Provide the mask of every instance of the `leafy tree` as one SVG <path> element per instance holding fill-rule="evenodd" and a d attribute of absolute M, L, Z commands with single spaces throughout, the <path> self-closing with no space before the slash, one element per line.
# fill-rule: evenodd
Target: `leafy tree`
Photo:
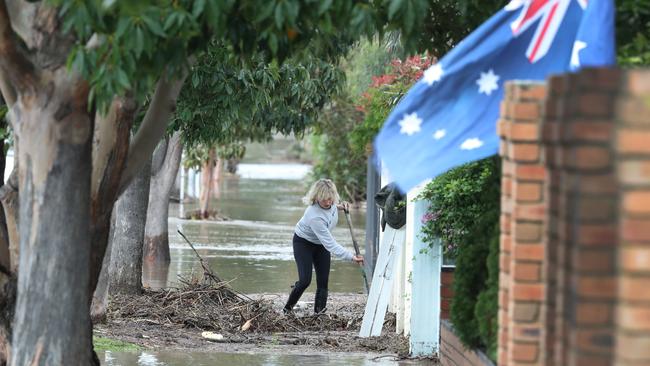
<path fill-rule="evenodd" d="M 348 136 L 361 119 L 362 115 L 348 99 L 338 98 L 322 110 L 318 126 L 314 130 L 314 136 L 312 143 L 314 147 L 313 152 L 316 159 L 312 172 L 312 178 L 328 177 L 335 182 L 343 199 L 353 201 L 359 201 L 365 199 L 366 174 L 366 154 L 351 146 Z"/>
<path fill-rule="evenodd" d="M 338 119 L 336 124 L 331 123 L 331 118 L 326 112 L 321 122 L 326 126 L 316 131 L 315 166 L 312 176 L 316 178 L 323 176 L 330 177 L 345 188 L 341 192 L 344 198 L 354 201 L 365 199 L 365 168 L 370 150 L 368 146 L 381 127 L 390 110 L 431 62 L 428 57 L 422 56 L 409 59 L 403 56 L 409 53 L 426 51 L 428 55 L 439 56 L 443 55 L 457 43 L 497 10 L 506 4 L 506 0 L 493 1 L 488 3 L 471 0 L 436 0 L 430 2 L 429 8 L 411 1 L 403 1 L 406 5 L 399 9 L 394 8 L 398 2 L 394 0 L 389 7 L 389 15 L 410 18 L 414 16 L 414 12 L 420 12 L 426 15 L 423 20 L 410 30 L 414 35 L 406 37 L 403 33 L 396 32 L 388 33 L 386 38 L 380 37 L 378 42 L 362 41 L 352 50 L 348 58 L 342 63 L 346 70 L 346 75 L 349 81 L 343 94 L 331 111 L 341 117 L 350 113 L 341 113 L 343 106 L 357 104 L 366 114 L 366 118 L 359 120 L 344 120 Z M 398 62 L 402 58 L 409 60 L 402 65 L 415 66 L 420 74 L 406 76 L 407 70 L 396 70 L 391 61 Z M 415 60 L 428 60 L 426 64 L 415 64 Z M 340 155 L 350 148 L 354 153 Z M 401 71 L 405 75 L 397 76 Z"/>
<path fill-rule="evenodd" d="M 261 54 L 254 55 L 245 65 L 230 51 L 214 41 L 192 69 L 191 83 L 183 90 L 179 102 L 175 123 L 183 133 L 190 162 L 196 167 L 202 167 L 203 179 L 200 209 L 201 216 L 208 217 L 209 201 L 212 182 L 211 176 L 220 173 L 213 169 L 218 159 L 243 158 L 243 143 L 249 141 L 267 141 L 276 133 L 302 135 L 307 127 L 313 123 L 318 113 L 329 98 L 339 90 L 344 80 L 343 73 L 335 64 L 319 58 L 308 49 L 281 64 L 270 62 Z"/>
<path fill-rule="evenodd" d="M 98 364 L 92 348 L 88 310 L 106 248 L 110 216 L 115 200 L 149 157 L 163 134 L 193 57 L 215 36 L 237 54 L 248 56 L 261 50 L 272 58 L 283 59 L 309 46 L 324 54 L 337 54 L 361 35 L 383 31 L 386 23 L 401 29 L 407 46 L 414 44 L 409 40 L 427 13 L 428 2 L 423 0 L 391 1 L 244 0 L 206 0 L 148 1 L 52 0 L 45 2 L 9 1 L 0 1 L 0 91 L 10 107 L 18 154 L 20 218 L 17 232 L 9 236 L 20 239 L 21 256 L 18 274 L 2 271 L 3 278 L 14 284 L 19 276 L 12 332 L 4 325 L 0 337 L 3 341 L 12 340 L 10 348 L 12 364 Z M 138 107 L 155 87 L 143 121 L 129 147 L 128 134 Z M 12 313 L 14 302 L 4 292 L 2 317 Z"/>
<path fill-rule="evenodd" d="M 313 132 L 318 136 L 314 152 L 315 166 L 311 176 L 315 178 L 326 176 L 333 179 L 341 189 L 343 198 L 353 201 L 365 200 L 366 180 L 366 165 L 372 140 L 383 124 L 386 117 L 394 105 L 415 81 L 420 78 L 423 72 L 433 61 L 430 57 L 412 56 L 403 62 L 397 58 L 383 68 L 389 70 L 383 75 L 370 77 L 370 87 L 353 104 L 352 97 L 339 98 L 334 106 L 324 111 L 321 116 L 320 127 Z M 365 62 L 373 63 L 373 57 Z M 378 52 L 374 52 L 375 55 L 383 55 Z"/>
<path fill-rule="evenodd" d="M 616 27 L 618 51 L 618 62 L 622 65 L 650 65 L 650 0 L 623 0 L 617 2 L 617 22 Z"/>

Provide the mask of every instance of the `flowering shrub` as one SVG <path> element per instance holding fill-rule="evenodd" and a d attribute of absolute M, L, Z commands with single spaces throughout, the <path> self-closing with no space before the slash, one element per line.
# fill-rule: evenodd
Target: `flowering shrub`
<path fill-rule="evenodd" d="M 314 130 L 315 137 L 313 141 L 315 161 L 312 178 L 329 177 L 335 181 L 344 199 L 354 201 L 364 200 L 366 192 L 366 162 L 372 140 L 382 126 L 390 111 L 409 88 L 422 76 L 424 71 L 433 63 L 434 59 L 428 56 L 414 56 L 403 60 L 395 59 L 390 62 L 387 73 L 372 77 L 368 89 L 353 101 L 349 98 L 341 96 L 321 111 L 318 125 Z"/>
<path fill-rule="evenodd" d="M 414 83 L 421 78 L 425 70 L 434 63 L 435 59 L 427 55 L 421 56 L 417 55 L 408 58 L 403 61 L 398 59 L 391 61 L 389 73 L 372 77 L 372 81 L 367 91 L 363 93 L 356 107 L 360 111 L 364 112 L 365 116 L 362 123 L 355 126 L 349 137 L 351 146 L 358 151 L 364 151 L 379 131 L 391 110 Z"/>

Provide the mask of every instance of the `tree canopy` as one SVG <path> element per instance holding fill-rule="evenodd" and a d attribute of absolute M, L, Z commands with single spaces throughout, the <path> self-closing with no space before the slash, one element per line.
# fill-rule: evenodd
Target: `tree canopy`
<path fill-rule="evenodd" d="M 177 73 L 195 51 L 202 49 L 215 37 L 235 54 L 247 56 L 264 50 L 271 57 L 281 60 L 308 47 L 321 55 L 339 55 L 342 46 L 352 43 L 361 35 L 371 36 L 389 29 L 399 29 L 407 48 L 415 49 L 417 42 L 412 40 L 429 12 L 429 2 L 424 0 L 257 0 L 152 0 L 135 2 L 126 0 L 51 0 L 52 4 L 59 7 L 65 31 L 74 31 L 74 45 L 68 59 L 68 64 L 75 67 L 91 84 L 91 100 L 96 100 L 101 108 L 105 108 L 114 96 L 130 91 L 139 99 L 151 92 L 154 83 L 164 70 L 172 74 Z"/>
<path fill-rule="evenodd" d="M 317 113 L 333 93 L 339 89 L 344 80 L 344 74 L 336 65 L 313 56 L 303 56 L 298 59 L 290 59 L 281 64 L 268 61 L 263 54 L 254 55 L 252 60 L 244 64 L 228 48 L 218 41 L 213 41 L 191 69 L 190 81 L 181 92 L 173 127 L 182 130 L 186 142 L 190 144 L 221 145 L 248 140 L 259 141 L 269 139 L 274 132 L 288 134 L 292 132 L 301 134 L 307 126 L 313 122 Z"/>

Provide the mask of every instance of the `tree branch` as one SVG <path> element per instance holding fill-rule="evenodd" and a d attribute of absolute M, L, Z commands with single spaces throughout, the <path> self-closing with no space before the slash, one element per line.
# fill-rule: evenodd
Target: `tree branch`
<path fill-rule="evenodd" d="M 166 150 L 165 152 L 162 166 L 159 171 L 154 175 L 152 171 L 152 183 L 161 187 L 162 192 L 170 192 L 176 179 L 182 153 L 181 132 L 176 130 L 173 135 L 166 141 Z"/>
<path fill-rule="evenodd" d="M 166 157 L 169 144 L 169 141 L 164 137 L 158 144 L 153 153 L 152 159 L 151 176 L 157 175 L 162 168 L 165 162 Z"/>
<path fill-rule="evenodd" d="M 171 169 L 178 170 L 178 164 L 175 160 L 179 160 L 182 154 L 181 134 L 180 131 L 176 131 L 169 139 L 167 146 L 167 150 L 165 155 L 164 164 L 162 171 L 168 171 Z M 175 180 L 176 176 L 175 174 L 171 174 L 173 175 L 172 180 L 172 185 Z M 168 173 L 164 175 L 171 176 Z"/>
<path fill-rule="evenodd" d="M 35 90 L 37 83 L 37 72 L 34 66 L 18 46 L 15 39 L 5 0 L 0 0 L 0 68 L 2 68 L 10 83 L 16 88 L 16 92 L 21 93 L 24 91 Z"/>
<path fill-rule="evenodd" d="M 168 82 L 164 76 L 159 80 L 153 97 L 142 123 L 132 141 L 129 150 L 127 165 L 123 173 L 119 191 L 120 193 L 124 191 L 137 172 L 151 156 L 158 143 L 164 135 L 171 116 L 175 109 L 176 102 L 183 84 L 188 74 L 187 70 L 178 78 Z"/>
<path fill-rule="evenodd" d="M 111 214 L 113 204 L 117 197 L 123 171 L 125 167 L 128 154 L 129 134 L 135 118 L 137 107 L 135 100 L 129 96 L 114 98 L 107 114 L 103 116 L 99 113 L 96 114 L 93 141 L 93 160 L 91 184 L 92 210 L 94 215 L 100 216 Z"/>

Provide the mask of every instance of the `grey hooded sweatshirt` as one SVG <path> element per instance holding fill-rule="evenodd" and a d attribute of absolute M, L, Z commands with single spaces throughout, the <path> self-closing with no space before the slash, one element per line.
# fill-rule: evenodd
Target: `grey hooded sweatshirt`
<path fill-rule="evenodd" d="M 317 202 L 307 207 L 303 216 L 297 224 L 295 228 L 295 234 L 302 238 L 307 240 L 312 243 L 323 245 L 330 253 L 339 258 L 350 261 L 352 260 L 353 254 L 336 242 L 331 233 L 331 231 L 336 225 L 338 221 L 338 211 L 336 205 L 332 205 L 329 209 L 323 209 Z"/>

